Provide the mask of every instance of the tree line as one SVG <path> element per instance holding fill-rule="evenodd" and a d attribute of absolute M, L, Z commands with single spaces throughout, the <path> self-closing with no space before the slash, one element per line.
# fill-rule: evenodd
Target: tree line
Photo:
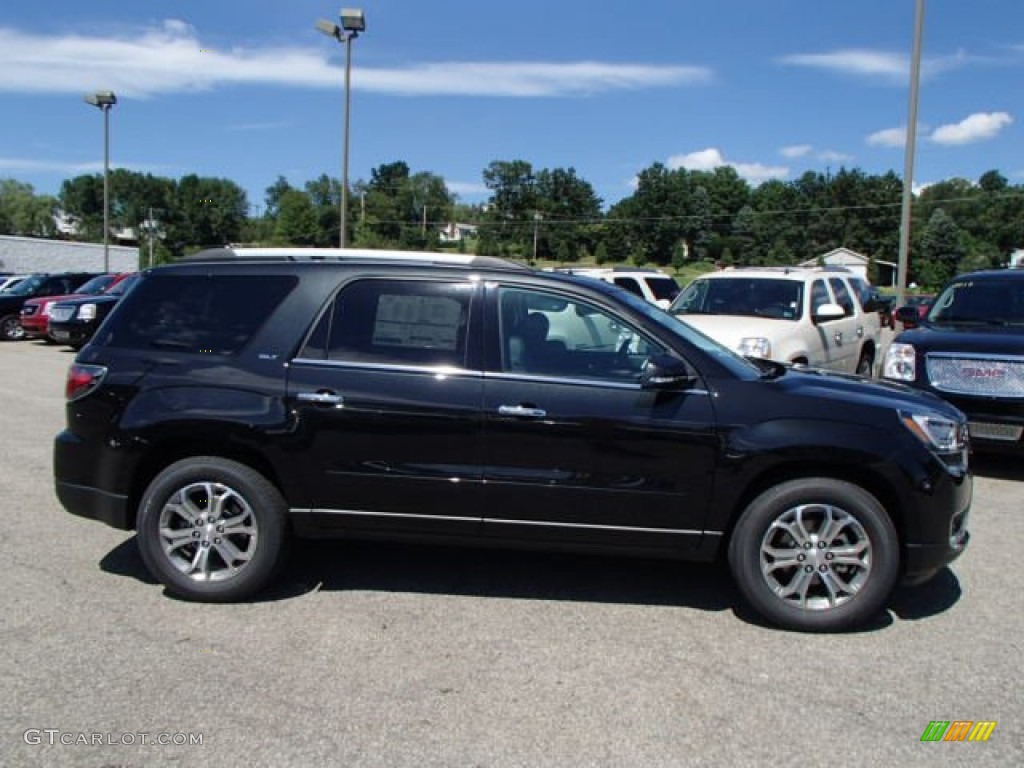
<path fill-rule="evenodd" d="M 834 173 L 807 172 L 793 180 L 750 185 L 731 166 L 696 172 L 655 163 L 637 174 L 633 193 L 606 208 L 591 185 L 571 168 L 537 169 L 525 160 L 493 161 L 482 173 L 488 196 L 485 204 L 463 205 L 438 174 L 412 171 L 402 160 L 380 165 L 350 188 L 347 212 L 348 242 L 355 247 L 436 250 L 442 248 L 441 231 L 450 222 L 472 224 L 477 236 L 446 247 L 531 261 L 646 264 L 679 268 L 698 261 L 728 265 L 778 265 L 802 263 L 843 245 L 870 257 L 872 262 L 897 260 L 902 182 L 894 172 L 875 176 L 844 167 Z M 176 180 L 117 168 L 110 176 L 111 228 L 116 234 L 128 231 L 144 244 L 152 237 L 157 262 L 172 260 L 198 248 L 233 243 L 330 247 L 338 244 L 341 182 L 325 174 L 297 186 L 281 176 L 266 191 L 262 206 L 251 205 L 244 191 L 232 180 L 188 175 Z M 1024 247 L 1024 185 L 1013 185 L 995 169 L 975 180 L 953 179 L 931 185 L 915 196 L 912 211 L 910 278 L 923 287 L 934 288 L 959 271 L 1003 265 L 1014 249 Z M 57 196 L 36 195 L 32 186 L 12 179 L 0 180 L 0 233 L 102 241 L 103 176 L 95 173 L 65 180 Z M 59 211 L 69 225 L 58 229 L 54 214 Z"/>

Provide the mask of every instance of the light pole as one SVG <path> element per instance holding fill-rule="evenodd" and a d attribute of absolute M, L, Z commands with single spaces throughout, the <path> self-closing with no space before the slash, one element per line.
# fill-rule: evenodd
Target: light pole
<path fill-rule="evenodd" d="M 117 103 L 117 99 L 113 91 L 99 91 L 84 96 L 84 101 L 100 109 L 104 115 L 104 177 L 103 200 L 104 215 L 103 230 L 104 258 L 104 273 L 109 272 L 109 112 L 113 105 Z"/>
<path fill-rule="evenodd" d="M 905 299 L 909 254 L 914 159 L 915 152 L 922 38 L 924 10 L 924 0 L 916 0 L 914 33 L 911 64 L 907 129 L 906 134 L 904 171 L 897 276 L 897 299 L 896 306 L 901 306 Z"/>
<path fill-rule="evenodd" d="M 345 67 L 343 141 L 343 148 L 340 214 L 341 218 L 339 242 L 341 248 L 346 248 L 346 226 L 348 187 L 350 99 L 351 54 L 352 42 L 366 27 L 364 12 L 360 9 L 341 8 L 340 13 L 340 25 L 321 19 L 316 22 L 316 28 L 324 34 L 334 38 L 345 45 L 346 58 Z"/>

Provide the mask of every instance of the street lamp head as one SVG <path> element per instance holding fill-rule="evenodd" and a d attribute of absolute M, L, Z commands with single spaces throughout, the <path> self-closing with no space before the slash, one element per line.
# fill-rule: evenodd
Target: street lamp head
<path fill-rule="evenodd" d="M 108 108 L 117 103 L 116 95 L 111 91 L 98 91 L 84 96 L 85 102 L 102 109 Z"/>
<path fill-rule="evenodd" d="M 342 8 L 340 11 L 341 24 L 344 30 L 356 34 L 365 31 L 366 25 L 364 12 L 360 9 Z"/>
<path fill-rule="evenodd" d="M 337 39 L 340 38 L 341 30 L 338 25 L 330 21 L 322 19 L 318 19 L 315 24 L 317 30 L 326 35 Z"/>

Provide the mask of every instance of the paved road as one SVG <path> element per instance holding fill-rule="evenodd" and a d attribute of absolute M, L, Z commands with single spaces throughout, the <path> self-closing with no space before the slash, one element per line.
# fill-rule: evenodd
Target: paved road
<path fill-rule="evenodd" d="M 723 571 L 705 567 L 584 557 L 351 544 L 299 546 L 280 588 L 257 603 L 224 606 L 196 605 L 168 598 L 144 572 L 131 535 L 64 514 L 52 492 L 50 443 L 63 422 L 62 388 L 69 352 L 32 342 L 0 344 L 0 502 L 4 514 L 2 616 L 0 765 L 103 766 L 594 766 L 1021 765 L 1024 754 L 1024 703 L 1021 664 L 1024 581 L 1019 559 L 1024 533 L 1019 464 L 990 462 L 981 466 L 972 518 L 973 543 L 965 557 L 928 586 L 896 593 L 889 612 L 867 631 L 839 636 L 803 636 L 762 627 L 744 611 Z M 930 720 L 997 720 L 988 743 L 920 743 Z M 148 743 L 162 733 L 202 735 L 202 745 L 141 745 L 143 732 Z M 59 744 L 93 737 L 135 744 Z"/>

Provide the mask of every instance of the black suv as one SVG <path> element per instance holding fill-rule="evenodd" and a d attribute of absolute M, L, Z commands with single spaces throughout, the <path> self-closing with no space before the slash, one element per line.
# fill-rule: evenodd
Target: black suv
<path fill-rule="evenodd" d="M 885 604 L 899 577 L 921 581 L 957 557 L 967 544 L 966 519 L 973 495 L 963 414 L 938 398 L 896 385 L 740 357 L 638 297 L 601 281 L 529 269 L 496 259 L 390 252 L 216 250 L 146 273 L 75 359 L 67 378 L 67 428 L 55 440 L 56 493 L 69 512 L 136 531 L 143 561 L 173 594 L 209 602 L 243 599 L 259 590 L 278 569 L 288 535 L 368 537 L 558 549 L 703 560 L 725 555 L 743 595 L 772 623 L 803 630 L 836 630 L 864 622 Z"/>
<path fill-rule="evenodd" d="M 967 414 L 972 442 L 979 450 L 1024 453 L 1024 269 L 1005 269 L 967 273 L 954 278 L 939 294 L 922 320 L 916 306 L 900 307 L 896 319 L 906 327 L 888 348 L 882 376 L 939 394 Z"/>
<path fill-rule="evenodd" d="M 54 274 L 31 274 L 0 295 L 0 339 L 11 341 L 24 338 L 24 330 L 20 323 L 20 312 L 26 301 L 31 298 L 70 294 L 90 279 L 97 276 L 97 273 L 77 272 Z"/>

